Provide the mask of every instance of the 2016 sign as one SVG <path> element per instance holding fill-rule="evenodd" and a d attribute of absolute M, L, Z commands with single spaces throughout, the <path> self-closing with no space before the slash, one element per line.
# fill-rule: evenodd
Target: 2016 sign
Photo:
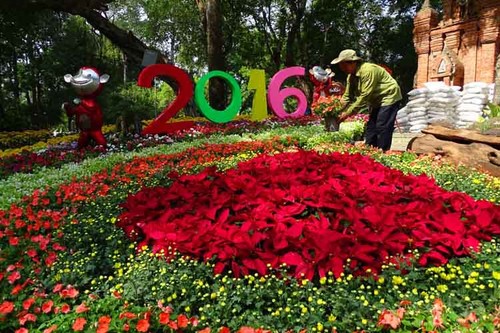
<path fill-rule="evenodd" d="M 149 126 L 144 129 L 143 134 L 157 134 L 170 133 L 177 130 L 188 129 L 195 125 L 193 121 L 166 123 L 176 114 L 185 107 L 194 94 L 195 102 L 204 116 L 215 123 L 225 123 L 231 121 L 237 114 L 241 108 L 242 103 L 241 90 L 235 79 L 226 72 L 218 71 L 212 71 L 203 76 L 193 90 L 193 83 L 186 72 L 175 66 L 167 64 L 156 64 L 147 67 L 140 73 L 137 84 L 142 87 L 151 88 L 153 79 L 157 76 L 166 76 L 175 80 L 179 86 L 176 97 Z M 251 70 L 248 88 L 255 91 L 252 107 L 252 120 L 261 120 L 267 117 L 267 101 L 275 114 L 282 119 L 290 117 L 297 118 L 303 116 L 307 108 L 307 99 L 303 91 L 294 87 L 280 88 L 285 80 L 293 76 L 305 76 L 305 67 L 290 67 L 277 72 L 270 81 L 266 100 L 265 74 L 264 70 Z M 213 77 L 222 78 L 231 88 L 232 95 L 230 104 L 226 109 L 221 111 L 213 109 L 206 100 L 204 91 L 207 83 Z M 287 113 L 282 105 L 288 97 L 296 97 L 298 104 L 296 111 L 292 113 Z"/>

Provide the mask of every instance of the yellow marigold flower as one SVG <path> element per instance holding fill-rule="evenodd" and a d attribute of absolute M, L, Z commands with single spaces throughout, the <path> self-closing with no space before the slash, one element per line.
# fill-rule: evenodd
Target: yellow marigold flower
<path fill-rule="evenodd" d="M 494 279 L 499 280 L 500 280 L 500 273 L 499 271 L 496 271 L 492 272 L 492 275 Z"/>
<path fill-rule="evenodd" d="M 444 293 L 448 290 L 448 287 L 445 285 L 438 285 L 436 288 L 439 292 Z"/>
<path fill-rule="evenodd" d="M 404 281 L 402 277 L 398 276 L 393 276 L 392 279 L 392 283 L 395 285 L 399 285 L 403 283 Z"/>
<path fill-rule="evenodd" d="M 466 283 L 471 284 L 475 284 L 477 281 L 477 279 L 471 277 L 467 279 L 466 282 Z"/>
<path fill-rule="evenodd" d="M 317 323 L 317 329 L 318 331 L 322 331 L 324 328 L 323 324 L 321 323 Z"/>

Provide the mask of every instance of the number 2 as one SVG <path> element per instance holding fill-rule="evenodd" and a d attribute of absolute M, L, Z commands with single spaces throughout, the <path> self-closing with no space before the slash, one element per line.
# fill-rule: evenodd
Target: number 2
<path fill-rule="evenodd" d="M 143 135 L 150 134 L 165 134 L 180 130 L 188 129 L 194 126 L 194 121 L 189 121 L 166 123 L 175 115 L 183 108 L 184 108 L 193 96 L 193 85 L 191 80 L 187 73 L 181 69 L 175 66 L 167 64 L 156 64 L 147 67 L 142 70 L 138 78 L 138 86 L 148 88 L 152 88 L 152 82 L 155 77 L 163 75 L 174 79 L 178 85 L 177 95 L 173 102 L 164 108 L 161 114 L 156 118 L 142 132 Z"/>

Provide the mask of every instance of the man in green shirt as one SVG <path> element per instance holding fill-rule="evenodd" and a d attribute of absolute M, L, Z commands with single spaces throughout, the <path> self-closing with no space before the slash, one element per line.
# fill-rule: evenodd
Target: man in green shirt
<path fill-rule="evenodd" d="M 369 119 L 366 130 L 366 144 L 379 148 L 385 151 L 389 150 L 391 146 L 394 127 L 397 112 L 399 108 L 399 102 L 402 98 L 400 87 L 394 78 L 381 66 L 367 62 L 363 62 L 361 58 L 357 56 L 354 50 L 347 49 L 342 51 L 331 63 L 339 65 L 340 69 L 348 75 L 346 89 L 342 99 L 346 102 L 343 113 L 339 116 L 339 122 L 344 121 L 348 117 L 357 113 L 362 109 L 368 107 L 370 112 Z"/>

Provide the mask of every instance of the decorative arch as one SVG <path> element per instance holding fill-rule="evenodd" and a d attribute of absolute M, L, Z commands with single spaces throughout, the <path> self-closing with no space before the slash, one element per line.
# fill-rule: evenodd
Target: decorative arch
<path fill-rule="evenodd" d="M 453 51 L 447 48 L 446 44 L 441 53 L 434 60 L 432 64 L 431 71 L 431 79 L 442 81 L 448 84 L 462 86 L 464 82 L 464 67 L 463 63 L 459 60 L 458 55 Z"/>

